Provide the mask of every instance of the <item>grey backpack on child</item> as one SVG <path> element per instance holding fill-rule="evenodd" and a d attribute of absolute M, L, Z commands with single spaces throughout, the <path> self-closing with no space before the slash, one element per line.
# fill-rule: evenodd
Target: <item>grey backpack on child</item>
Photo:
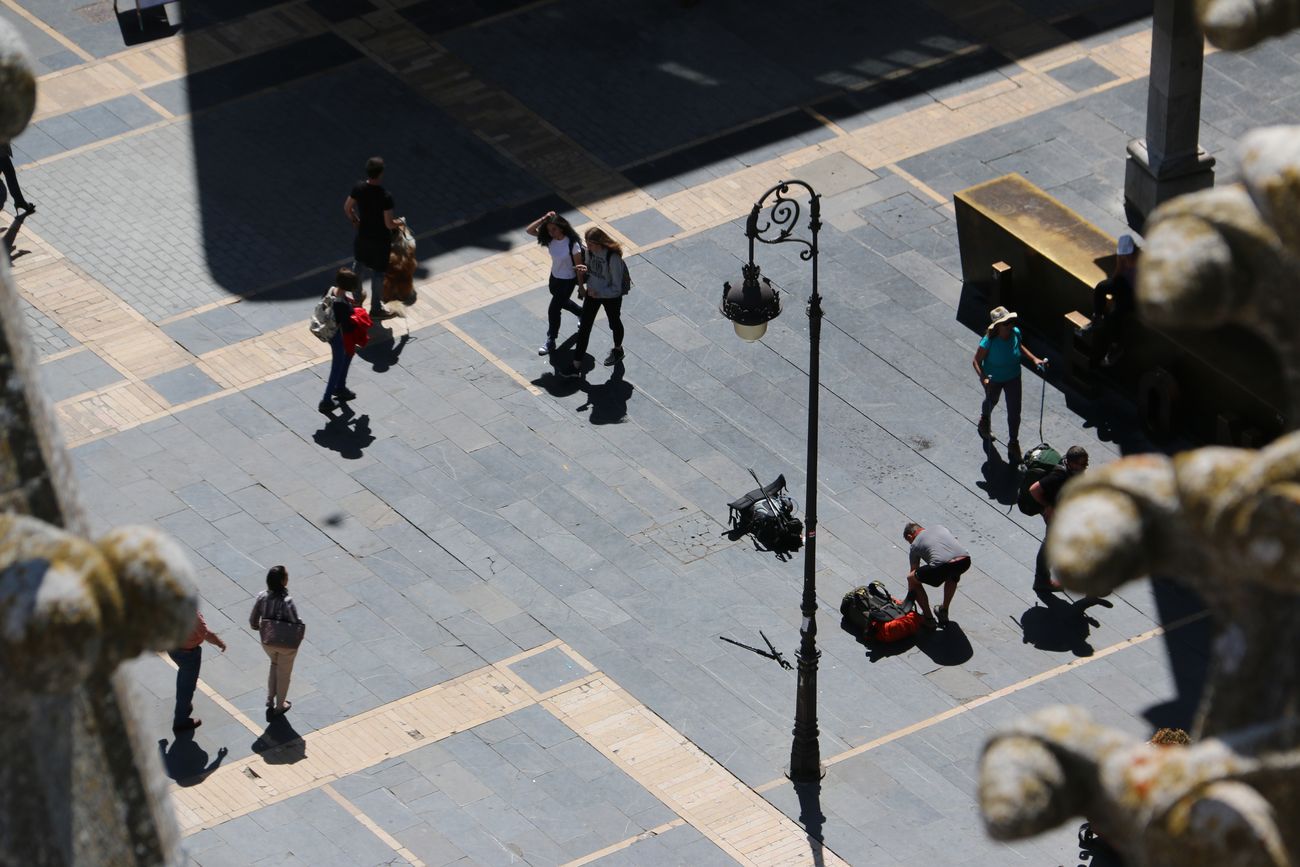
<path fill-rule="evenodd" d="M 314 308 L 309 325 L 311 333 L 323 342 L 329 342 L 338 330 L 338 326 L 333 314 L 333 305 L 334 299 L 332 291 L 326 293 Z"/>

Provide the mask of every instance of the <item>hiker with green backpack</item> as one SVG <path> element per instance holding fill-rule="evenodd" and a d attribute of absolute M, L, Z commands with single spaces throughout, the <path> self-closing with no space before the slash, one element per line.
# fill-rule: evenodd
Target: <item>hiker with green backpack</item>
<path fill-rule="evenodd" d="M 1081 446 L 1071 446 L 1059 464 L 1031 482 L 1028 468 L 1023 483 L 1020 509 L 1027 514 L 1041 514 L 1049 528 L 1062 489 L 1069 480 L 1085 471 L 1089 463 L 1088 452 Z M 1034 585 L 1035 592 L 1053 592 L 1061 589 L 1060 583 L 1053 578 L 1047 563 L 1044 543 L 1040 548 L 1036 562 Z M 1038 464 L 1045 463 L 1040 456 Z"/>

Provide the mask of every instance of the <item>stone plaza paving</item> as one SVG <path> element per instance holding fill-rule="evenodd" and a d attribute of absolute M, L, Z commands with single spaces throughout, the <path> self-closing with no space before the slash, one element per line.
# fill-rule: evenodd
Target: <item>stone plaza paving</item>
<path fill-rule="evenodd" d="M 0 0 L 0 14 L 25 35 L 41 77 L 37 117 L 13 145 L 24 190 L 40 209 L 21 226 L 13 268 L 43 372 L 95 530 L 138 521 L 166 529 L 190 555 L 207 620 L 231 647 L 206 649 L 193 738 L 169 731 L 175 672 L 161 655 L 128 666 L 136 700 L 168 774 L 191 865 L 567 864 L 1077 864 L 1076 824 L 1013 846 L 987 839 L 974 802 L 979 751 L 989 732 L 1032 709 L 1067 701 L 1140 738 L 1158 724 L 1189 724 L 1209 629 L 1167 585 L 1133 584 L 1086 612 L 1063 596 L 1048 605 L 1029 589 L 1043 524 L 1014 510 L 1014 469 L 974 431 L 981 391 L 968 366 L 978 335 L 957 318 L 980 303 L 962 291 L 951 193 L 1017 171 L 1114 235 L 1123 231 L 1124 145 L 1143 133 L 1151 22 L 1135 4 L 1075 0 L 937 1 L 869 12 L 859 3 L 624 2 L 443 3 L 438 0 L 182 1 L 185 31 L 144 39 L 103 0 L 69 10 L 60 0 Z M 759 249 L 760 265 L 788 296 L 762 343 L 742 344 L 717 311 L 722 281 L 739 279 L 747 209 L 764 188 L 798 176 L 823 193 L 820 274 L 824 301 L 818 555 L 821 745 L 828 772 L 815 799 L 786 782 L 796 675 L 719 637 L 761 646 L 760 630 L 793 660 L 803 556 L 785 562 L 725 536 L 728 501 L 782 472 L 803 499 L 809 270 L 792 245 Z M 419 302 L 380 330 L 352 367 L 353 416 L 328 420 L 316 411 L 329 353 L 305 328 L 311 305 L 351 249 L 342 198 L 372 152 L 386 156 L 389 186 L 420 240 Z M 566 381 L 535 351 L 545 332 L 547 256 L 521 228 L 551 207 L 625 240 L 635 287 L 624 303 L 626 364 Z M 841 594 L 874 579 L 903 593 L 907 520 L 948 526 L 974 555 L 947 628 L 893 654 L 874 653 L 838 626 Z M 1300 38 L 1235 55 L 1207 54 L 1201 144 L 1219 159 L 1219 182 L 1234 178 L 1232 147 L 1246 129 L 1300 116 Z M 263 708 L 266 659 L 246 618 L 269 565 L 284 564 L 308 632 L 293 675 L 291 713 L 268 721 Z M 1081 401 L 1050 376 L 1041 403 L 1046 440 L 1087 446 L 1094 465 L 1147 447 L 1120 400 Z M 1023 444 L 1037 442 L 1041 384 L 1026 371 Z M 598 323 L 589 353 L 603 359 L 609 331 Z"/>

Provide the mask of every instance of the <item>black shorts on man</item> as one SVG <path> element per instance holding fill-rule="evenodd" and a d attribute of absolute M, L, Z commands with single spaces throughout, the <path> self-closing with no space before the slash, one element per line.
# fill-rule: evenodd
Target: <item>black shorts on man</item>
<path fill-rule="evenodd" d="M 950 580 L 958 580 L 971 567 L 971 558 L 967 556 L 936 564 L 920 564 L 916 570 L 916 578 L 924 584 L 938 588 Z"/>

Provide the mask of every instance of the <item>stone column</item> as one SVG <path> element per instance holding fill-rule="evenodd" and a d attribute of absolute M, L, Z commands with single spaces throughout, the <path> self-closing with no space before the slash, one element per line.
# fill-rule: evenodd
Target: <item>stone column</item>
<path fill-rule="evenodd" d="M 1203 62 L 1203 38 L 1195 16 L 1194 4 L 1188 0 L 1156 0 L 1154 10 L 1151 61 L 1145 138 L 1130 142 L 1125 176 L 1125 206 L 1131 225 L 1140 226 L 1157 205 L 1178 195 L 1212 187 L 1214 159 L 1198 146 Z"/>
<path fill-rule="evenodd" d="M 178 834 L 154 742 L 134 716 L 119 664 L 146 651 L 179 646 L 196 620 L 196 600 L 182 551 L 150 528 L 123 528 L 93 541 L 84 538 L 85 524 L 52 413 L 41 392 L 41 376 L 23 321 L 9 266 L 0 254 L 0 866 L 43 867 L 168 867 L 179 862 Z M 35 108 L 36 79 L 14 28 L 0 18 L 0 145 L 23 130 Z"/>

